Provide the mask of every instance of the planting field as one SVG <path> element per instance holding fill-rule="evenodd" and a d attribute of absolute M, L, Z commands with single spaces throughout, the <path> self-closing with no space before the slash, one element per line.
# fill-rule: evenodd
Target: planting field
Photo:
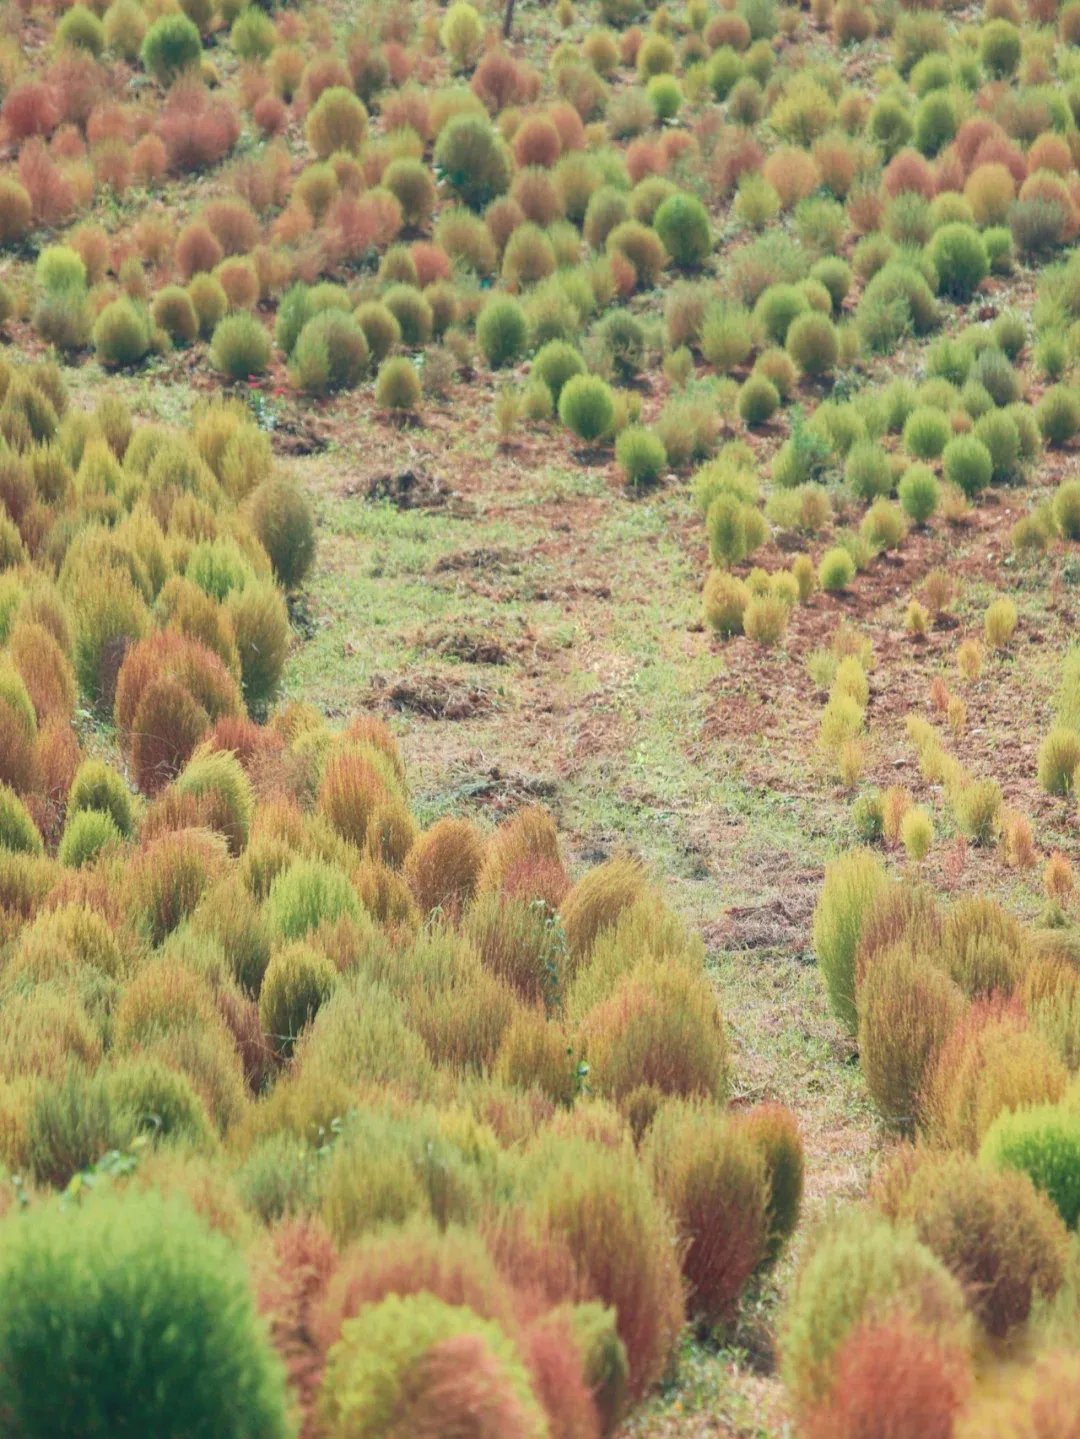
<path fill-rule="evenodd" d="M 0 1421 L 5 1439 L 602 1439 L 1075 1439 L 1080 1408 L 1080 843 L 1080 0 L 902 4 L 894 0 L 534 0 L 439 4 L 394 0 L 7 0 L 0 14 Z"/>

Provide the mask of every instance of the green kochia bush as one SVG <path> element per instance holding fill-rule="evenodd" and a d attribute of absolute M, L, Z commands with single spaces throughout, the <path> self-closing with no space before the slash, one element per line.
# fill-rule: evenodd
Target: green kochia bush
<path fill-rule="evenodd" d="M 595 442 L 607 435 L 613 425 L 615 416 L 614 398 L 610 388 L 600 377 L 589 375 L 578 375 L 571 378 L 562 389 L 559 402 L 559 418 L 573 433 L 586 442 Z"/>
<path fill-rule="evenodd" d="M 369 359 L 368 344 L 363 330 L 352 315 L 333 309 L 325 309 L 312 317 L 303 327 L 293 348 L 289 374 L 294 385 L 307 394 L 320 395 L 355 387 L 366 371 Z"/>
<path fill-rule="evenodd" d="M 616 444 L 616 457 L 628 484 L 635 487 L 652 484 L 658 480 L 665 467 L 667 459 L 665 447 L 658 436 L 643 427 L 633 425 L 621 433 Z"/>
<path fill-rule="evenodd" d="M 822 890 L 813 918 L 813 942 L 832 1008 L 849 1030 L 854 1034 L 857 1022 L 855 1003 L 855 957 L 862 925 L 875 901 L 887 883 L 885 873 L 878 857 L 866 850 L 854 850 L 827 866 Z"/>
<path fill-rule="evenodd" d="M 181 71 L 197 66 L 201 57 L 201 45 L 198 29 L 183 13 L 164 16 L 151 25 L 142 43 L 141 58 L 144 65 L 161 84 L 169 84 Z"/>
<path fill-rule="evenodd" d="M 553 400 L 557 403 L 565 384 L 575 376 L 585 374 L 585 363 L 579 351 L 567 341 L 555 339 L 544 344 L 534 357 L 530 373 L 542 380 L 550 391 Z"/>
<path fill-rule="evenodd" d="M 285 1439 L 290 1434 L 282 1374 L 254 1312 L 240 1251 L 209 1229 L 185 1206 L 165 1202 L 151 1192 L 93 1193 L 81 1207 L 63 1207 L 54 1202 L 11 1216 L 0 1231 L 0 1405 L 6 1433 L 28 1439 L 58 1439 L 127 1433 L 175 1439 L 210 1433 L 222 1439 Z"/>
<path fill-rule="evenodd" d="M 346 874 L 338 868 L 316 860 L 299 860 L 277 876 L 271 885 L 267 901 L 267 915 L 272 931 L 285 940 L 299 939 L 325 921 L 332 922 L 346 915 L 358 919 L 361 911 L 360 902 Z"/>
<path fill-rule="evenodd" d="M 980 1159 L 1000 1169 L 1013 1169 L 1027 1175 L 1037 1188 L 1048 1196 L 1069 1228 L 1074 1229 L 1080 1216 L 1080 1116 L 1057 1105 L 1001 1113 L 988 1130 L 980 1152 Z"/>
<path fill-rule="evenodd" d="M 524 353 L 528 338 L 528 327 L 522 306 L 510 296 L 500 295 L 489 300 L 477 320 L 476 332 L 478 344 L 492 368 L 500 368 L 515 363 Z"/>
<path fill-rule="evenodd" d="M 968 302 L 989 271 L 989 263 L 985 245 L 979 234 L 972 226 L 959 222 L 954 222 L 943 226 L 935 232 L 930 248 L 930 256 L 938 276 L 940 292 L 962 302 Z"/>
<path fill-rule="evenodd" d="M 118 844 L 122 838 L 110 814 L 98 810 L 86 809 L 77 812 L 69 818 L 58 848 L 57 856 L 61 864 L 77 868 L 92 861 L 102 849 L 111 844 Z"/>
<path fill-rule="evenodd" d="M 128 367 L 139 363 L 147 354 L 151 346 L 151 326 L 147 312 L 128 298 L 122 297 L 107 304 L 98 317 L 93 328 L 93 341 L 96 353 L 103 364 L 118 367 Z"/>
<path fill-rule="evenodd" d="M 654 227 L 673 263 L 683 269 L 697 267 L 709 256 L 712 242 L 708 215 L 700 200 L 694 195 L 679 193 L 666 198 L 659 207 L 654 218 Z"/>

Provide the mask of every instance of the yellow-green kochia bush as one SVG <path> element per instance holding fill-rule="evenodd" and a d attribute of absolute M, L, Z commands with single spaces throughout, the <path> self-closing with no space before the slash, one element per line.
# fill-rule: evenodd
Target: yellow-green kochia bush
<path fill-rule="evenodd" d="M 854 850 L 827 866 L 822 891 L 813 917 L 813 942 L 831 1006 L 838 1017 L 853 1034 L 857 1024 L 855 1000 L 855 957 L 862 925 L 875 901 L 884 889 L 886 878 L 881 861 L 867 850 Z"/>

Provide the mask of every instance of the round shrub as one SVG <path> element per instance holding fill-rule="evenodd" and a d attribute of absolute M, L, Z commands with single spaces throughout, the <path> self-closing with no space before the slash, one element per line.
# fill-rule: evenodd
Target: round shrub
<path fill-rule="evenodd" d="M 219 280 L 210 274 L 201 272 L 193 276 L 187 286 L 187 293 L 198 317 L 199 333 L 204 337 L 209 337 L 228 311 L 228 298 Z"/>
<path fill-rule="evenodd" d="M 288 477 L 278 474 L 264 481 L 252 494 L 248 503 L 247 512 L 252 529 L 269 556 L 275 576 L 284 589 L 292 591 L 300 586 L 310 570 L 315 555 L 315 527 L 311 506 L 304 492 Z"/>
<path fill-rule="evenodd" d="M 1059 726 L 1050 730 L 1041 743 L 1038 754 L 1037 771 L 1038 783 L 1046 793 L 1062 795 L 1070 793 L 1074 787 L 1077 767 L 1080 763 L 1080 734 L 1070 728 Z"/>
<path fill-rule="evenodd" d="M 277 37 L 272 21 L 258 6 L 248 4 L 238 15 L 231 25 L 229 39 L 233 50 L 242 60 L 266 60 L 273 51 Z"/>
<path fill-rule="evenodd" d="M 293 944 L 273 953 L 264 975 L 259 995 L 259 1015 L 262 1031 L 278 1054 L 284 1057 L 290 1055 L 302 1030 L 313 1020 L 319 1008 L 335 989 L 338 976 L 334 963 L 318 950 L 303 944 Z"/>
<path fill-rule="evenodd" d="M 92 10 L 81 4 L 74 4 L 63 16 L 56 26 L 56 37 L 61 44 L 72 48 L 84 50 L 96 57 L 100 55 L 105 46 L 105 33 L 103 24 L 99 18 Z"/>
<path fill-rule="evenodd" d="M 853 1033 L 856 1026 L 855 986 L 855 958 L 862 925 L 886 884 L 885 873 L 878 858 L 867 850 L 854 850 L 827 866 L 823 886 L 813 917 L 813 943 L 833 1010 Z"/>
<path fill-rule="evenodd" d="M 1041 1106 L 1035 1108 L 1001 1113 L 989 1128 L 980 1150 L 980 1161 L 999 1170 L 1013 1170 L 1027 1176 L 1038 1190 L 1048 1197 L 1069 1229 L 1074 1230 L 1080 1217 L 1080 1117 L 1061 1106 Z"/>
<path fill-rule="evenodd" d="M 1080 431 L 1080 395 L 1072 386 L 1056 385 L 1047 391 L 1038 402 L 1035 413 L 1040 432 L 1045 442 L 1052 446 L 1064 445 Z"/>
<path fill-rule="evenodd" d="M 969 1322 L 961 1288 L 940 1261 L 906 1229 L 895 1228 L 874 1211 L 851 1206 L 822 1229 L 801 1265 L 781 1323 L 781 1372 L 800 1415 L 833 1401 L 839 1355 L 846 1340 L 866 1325 L 882 1319 L 903 1317 L 913 1321 L 922 1333 L 967 1355 L 970 1347 Z"/>
<path fill-rule="evenodd" d="M 151 312 L 154 324 L 165 331 L 174 344 L 187 345 L 192 343 L 199 335 L 199 319 L 194 305 L 188 291 L 178 285 L 169 285 L 162 288 L 155 297 Z"/>
<path fill-rule="evenodd" d="M 944 475 L 947 481 L 957 486 L 967 496 L 974 497 L 990 483 L 994 471 L 990 452 L 982 441 L 973 435 L 960 435 L 950 440 L 942 453 Z"/>
<path fill-rule="evenodd" d="M 560 395 L 558 411 L 560 419 L 578 438 L 588 443 L 593 443 L 605 437 L 610 431 L 615 419 L 614 397 L 610 386 L 596 375 L 574 375 L 564 386 Z"/>
<path fill-rule="evenodd" d="M 625 1151 L 570 1138 L 551 1149 L 549 1162 L 531 1207 L 537 1219 L 553 1237 L 569 1246 L 586 1291 L 614 1311 L 619 1335 L 629 1363 L 629 1389 L 632 1399 L 645 1395 L 666 1371 L 684 1319 L 682 1292 L 674 1228 L 661 1199 L 655 1193 L 642 1166 L 629 1162 Z"/>
<path fill-rule="evenodd" d="M 93 327 L 92 337 L 96 353 L 102 364 L 113 367 L 128 367 L 140 363 L 149 351 L 151 343 L 151 332 L 149 319 L 144 309 L 125 296 L 113 301 L 102 310 Z"/>
<path fill-rule="evenodd" d="M 677 193 L 664 200 L 654 214 L 653 225 L 673 263 L 682 270 L 698 267 L 711 254 L 712 240 L 708 215 L 701 201 L 691 194 Z"/>
<path fill-rule="evenodd" d="M 563 340 L 550 340 L 540 348 L 533 360 L 530 373 L 546 385 L 554 402 L 558 402 L 565 384 L 575 376 L 586 374 L 585 362 L 580 353 L 572 344 Z"/>
<path fill-rule="evenodd" d="M 211 1432 L 223 1439 L 284 1439 L 290 1433 L 282 1371 L 255 1317 L 243 1255 L 233 1243 L 210 1231 L 188 1207 L 141 1190 L 96 1192 L 79 1205 L 43 1204 L 6 1221 L 0 1252 L 0 1403 L 11 1431 L 35 1439 L 71 1433 L 75 1413 L 79 1433 L 104 1435 L 123 1429 L 170 1439 Z"/>
<path fill-rule="evenodd" d="M 290 626 L 284 598 L 276 586 L 268 580 L 254 580 L 228 595 L 227 610 L 240 660 L 243 693 L 249 708 L 261 709 L 273 699 L 279 686 L 290 642 Z"/>
<path fill-rule="evenodd" d="M 997 410 L 992 410 L 984 414 L 976 421 L 973 431 L 974 438 L 983 444 L 991 458 L 991 482 L 996 484 L 1009 482 L 1017 477 L 1020 471 L 1021 449 L 1021 436 L 1013 415 Z"/>
<path fill-rule="evenodd" d="M 769 286 L 762 292 L 755 304 L 753 313 L 754 319 L 772 341 L 779 345 L 785 344 L 788 330 L 795 319 L 809 310 L 809 303 L 803 291 L 795 285 L 777 283 Z"/>
<path fill-rule="evenodd" d="M 111 815 L 99 810 L 87 809 L 73 813 L 66 825 L 57 852 L 60 863 L 68 867 L 78 868 L 93 861 L 102 850 L 112 844 L 118 844 L 122 838 Z"/>
<path fill-rule="evenodd" d="M 354 317 L 364 333 L 372 360 L 380 364 L 401 341 L 401 326 L 392 311 L 380 301 L 370 301 L 359 305 L 354 313 Z"/>
<path fill-rule="evenodd" d="M 941 969 L 929 963 L 909 945 L 902 942 L 876 955 L 858 986 L 858 1041 L 861 1068 L 871 1097 L 885 1121 L 906 1133 L 912 1133 L 920 1117 L 919 1098 L 925 1075 L 966 1003 L 960 989 Z"/>
<path fill-rule="evenodd" d="M 752 373 L 740 388 L 738 396 L 738 409 L 740 416 L 748 427 L 754 428 L 764 424 L 773 416 L 780 404 L 780 395 L 775 385 L 763 375 Z"/>
<path fill-rule="evenodd" d="M 402 343 L 411 348 L 418 348 L 424 345 L 431 339 L 434 326 L 434 317 L 430 303 L 420 291 L 410 285 L 396 284 L 386 291 L 382 302 L 392 314 L 398 325 Z"/>
<path fill-rule="evenodd" d="M 839 355 L 839 341 L 835 327 L 827 316 L 817 313 L 799 315 L 789 327 L 785 343 L 786 350 L 804 375 L 816 377 L 830 373 L 835 368 Z"/>
<path fill-rule="evenodd" d="M 900 480 L 897 493 L 902 509 L 916 525 L 923 525 L 937 510 L 940 497 L 938 481 L 930 468 L 923 464 L 915 464 L 906 469 Z"/>
<path fill-rule="evenodd" d="M 368 126 L 368 114 L 363 102 L 348 88 L 334 85 L 323 91 L 309 113 L 306 124 L 306 133 L 309 144 L 320 159 L 324 159 L 340 151 L 353 155 L 358 154 L 366 137 Z"/>
<path fill-rule="evenodd" d="M 718 634 L 728 636 L 742 632 L 744 613 L 751 597 L 749 589 L 743 581 L 719 568 L 713 568 L 708 577 L 703 592 L 703 617 L 706 624 Z"/>
<path fill-rule="evenodd" d="M 29 194 L 23 185 L 10 176 L 2 176 L 0 180 L 0 247 L 19 244 L 29 232 L 33 221 L 33 205 Z"/>
<path fill-rule="evenodd" d="M 435 164 L 451 188 L 470 209 L 480 210 L 508 188 L 510 180 L 510 161 L 506 147 L 487 118 L 473 114 L 461 114 L 450 119 L 440 132 L 435 148 Z"/>
<path fill-rule="evenodd" d="M 300 940 L 321 924 L 334 922 L 344 916 L 359 919 L 361 911 L 360 903 L 346 873 L 334 866 L 315 860 L 297 860 L 272 881 L 266 904 L 267 920 L 273 933 L 284 940 Z"/>
<path fill-rule="evenodd" d="M 133 812 L 132 795 L 122 776 L 102 760 L 88 759 L 82 762 L 75 774 L 67 799 L 67 813 L 69 817 L 82 810 L 97 810 L 110 816 L 122 836 L 130 837 L 133 827 Z"/>
<path fill-rule="evenodd" d="M 1054 495 L 1053 504 L 1053 514 L 1059 530 L 1064 537 L 1074 540 L 1080 538 L 1080 481 L 1072 480 L 1061 483 Z"/>
<path fill-rule="evenodd" d="M 968 302 L 989 271 L 989 263 L 984 242 L 978 232 L 971 225 L 955 222 L 944 225 L 935 232 L 929 247 L 930 258 L 938 277 L 938 291 L 962 303 Z"/>
<path fill-rule="evenodd" d="M 1026 1322 L 1036 1299 L 1051 1300 L 1062 1282 L 1068 1233 L 1051 1204 L 1036 1191 L 1028 1177 L 1007 1167 L 997 1173 L 969 1155 L 959 1153 L 925 1158 L 917 1163 L 908 1185 L 895 1204 L 896 1218 L 912 1224 L 917 1235 L 959 1282 L 972 1310 L 989 1337 L 1000 1340 Z"/>
<path fill-rule="evenodd" d="M 201 44 L 198 29 L 183 13 L 162 16 L 149 27 L 142 42 L 140 57 L 143 64 L 162 85 L 169 85 L 182 71 L 198 67 L 202 57 Z"/>
<path fill-rule="evenodd" d="M 841 593 L 847 589 L 855 577 L 856 569 L 853 558 L 847 549 L 838 546 L 830 549 L 823 555 L 818 568 L 818 582 L 822 590 L 828 593 Z"/>
<path fill-rule="evenodd" d="M 928 405 L 920 405 L 908 416 L 903 429 L 903 444 L 908 453 L 921 461 L 940 457 L 950 440 L 951 428 L 947 416 L 940 410 Z"/>
<path fill-rule="evenodd" d="M 330 307 L 314 315 L 303 327 L 292 351 L 289 370 L 291 380 L 297 388 L 308 394 L 319 395 L 355 388 L 367 369 L 369 357 L 368 345 L 363 329 L 352 315 Z"/>
<path fill-rule="evenodd" d="M 397 413 L 411 413 L 418 409 L 421 396 L 421 385 L 415 367 L 404 355 L 385 360 L 380 367 L 376 381 L 375 392 L 376 403 L 382 408 Z"/>
<path fill-rule="evenodd" d="M 683 95 L 681 87 L 673 75 L 663 74 L 654 76 L 648 81 L 646 92 L 657 120 L 661 123 L 673 120 L 678 114 L 683 102 Z"/>
<path fill-rule="evenodd" d="M 653 432 L 641 426 L 630 426 L 619 435 L 616 444 L 616 458 L 623 472 L 626 483 L 635 488 L 655 483 L 663 472 L 667 462 L 666 450 L 660 438 Z"/>
<path fill-rule="evenodd" d="M 13 789 L 6 784 L 0 783 L 0 850 L 33 855 L 42 855 L 44 847 L 41 835 L 22 801 Z"/>
<path fill-rule="evenodd" d="M 748 639 L 765 647 L 772 647 L 782 640 L 786 632 L 791 606 L 785 599 L 773 594 L 758 594 L 751 597 L 743 613 L 743 630 Z"/>
<path fill-rule="evenodd" d="M 1015 25 L 1004 19 L 994 19 L 984 26 L 979 41 L 979 55 L 984 67 L 992 77 L 1000 79 L 1008 78 L 1015 73 L 1021 57 L 1021 32 Z"/>
<path fill-rule="evenodd" d="M 522 306 L 511 296 L 499 295 L 489 300 L 477 319 L 476 330 L 478 345 L 494 370 L 514 363 L 524 354 L 528 338 L 528 326 Z"/>
<path fill-rule="evenodd" d="M 247 311 L 227 316 L 219 322 L 214 330 L 210 348 L 210 362 L 216 370 L 234 380 L 243 380 L 266 372 L 271 359 L 271 341 L 265 327 Z"/>
<path fill-rule="evenodd" d="M 225 838 L 232 853 L 237 854 L 247 845 L 254 804 L 251 783 L 235 754 L 224 749 L 197 755 L 189 762 L 174 784 L 173 791 L 176 795 L 189 796 L 201 802 L 209 826 Z"/>
<path fill-rule="evenodd" d="M 327 1439 L 372 1439 L 395 1429 L 403 1434 L 488 1433 L 511 1439 L 534 1439 L 546 1429 L 527 1370 L 501 1326 L 462 1304 L 449 1304 L 429 1292 L 402 1295 L 392 1293 L 377 1303 L 365 1304 L 355 1317 L 344 1320 L 340 1338 L 330 1353 L 322 1395 L 322 1409 Z M 472 9 L 461 3 L 451 10 Z"/>
<path fill-rule="evenodd" d="M 692 1318 L 710 1326 L 731 1320 L 745 1285 L 764 1258 L 769 1235 L 769 1178 L 762 1153 L 745 1130 L 714 1108 L 670 1101 L 662 1105 L 647 1134 L 642 1152 L 684 1241 L 682 1268 L 689 1290 L 688 1308 Z"/>
<path fill-rule="evenodd" d="M 857 440 L 848 451 L 844 466 L 844 479 L 852 494 L 859 500 L 870 501 L 888 495 L 892 487 L 893 477 L 888 455 L 877 442 L 870 440 Z"/>

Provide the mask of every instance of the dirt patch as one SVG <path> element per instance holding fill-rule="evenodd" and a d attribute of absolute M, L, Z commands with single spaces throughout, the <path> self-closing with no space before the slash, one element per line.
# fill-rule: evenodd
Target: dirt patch
<path fill-rule="evenodd" d="M 328 447 L 330 435 L 329 427 L 308 416 L 290 415 L 280 420 L 271 432 L 271 446 L 275 454 L 292 458 L 321 453 Z"/>
<path fill-rule="evenodd" d="M 509 663 L 511 659 L 511 649 L 498 635 L 459 629 L 455 630 L 439 629 L 419 637 L 418 644 L 443 657 L 466 663 L 499 666 Z"/>
<path fill-rule="evenodd" d="M 432 567 L 431 574 L 456 573 L 466 571 L 500 571 L 508 573 L 519 573 L 521 569 L 518 553 L 507 547 L 484 547 L 441 556 Z"/>
<path fill-rule="evenodd" d="M 461 721 L 488 713 L 495 707 L 491 693 L 482 686 L 462 684 L 442 675 L 411 675 L 378 685 L 373 689 L 372 698 L 376 704 L 402 712 L 409 712 L 440 720 Z"/>
<path fill-rule="evenodd" d="M 758 904 L 735 906 L 727 909 L 721 919 L 702 930 L 709 950 L 748 951 L 782 949 L 795 953 L 806 947 L 815 900 L 815 887 L 809 883 L 802 887 L 795 877 L 791 892 Z"/>
<path fill-rule="evenodd" d="M 401 511 L 417 509 L 441 511 L 452 517 L 469 517 L 475 513 L 475 506 L 465 499 L 440 477 L 421 467 L 416 467 L 394 472 L 385 472 L 360 480 L 350 481 L 341 489 L 345 497 L 359 497 L 372 502 L 388 502 Z"/>

